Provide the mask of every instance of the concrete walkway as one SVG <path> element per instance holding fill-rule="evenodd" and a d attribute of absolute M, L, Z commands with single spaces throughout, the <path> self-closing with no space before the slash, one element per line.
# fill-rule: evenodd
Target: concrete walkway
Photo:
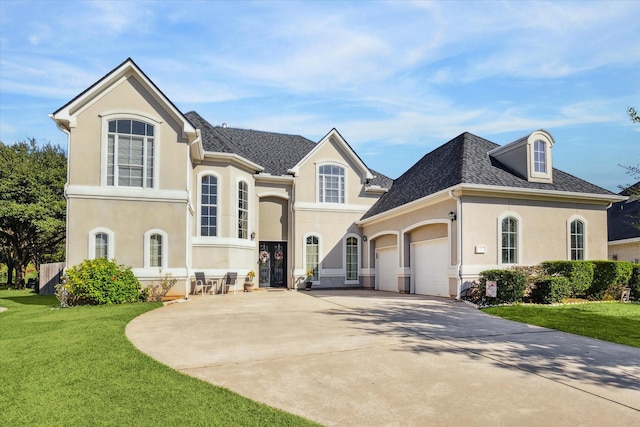
<path fill-rule="evenodd" d="M 444 299 L 402 295 L 371 291 L 314 291 L 310 292 L 266 291 L 220 296 L 193 296 L 189 302 L 169 305 L 136 318 L 127 326 L 126 335 L 142 352 L 184 373 L 230 389 L 247 397 L 330 426 L 453 426 L 514 426 L 640 425 L 640 349 L 614 344 L 494 318 L 460 303 Z"/>

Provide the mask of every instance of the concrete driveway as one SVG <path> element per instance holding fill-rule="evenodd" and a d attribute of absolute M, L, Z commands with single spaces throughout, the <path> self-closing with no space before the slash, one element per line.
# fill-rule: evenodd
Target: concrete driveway
<path fill-rule="evenodd" d="M 437 426 L 470 425 L 513 426 L 640 425 L 640 349 L 613 344 L 504 320 L 487 315 L 459 302 L 436 298 L 400 295 L 373 291 L 314 291 L 310 292 L 264 291 L 216 296 L 193 296 L 189 302 L 169 305 L 136 318 L 127 326 L 126 334 L 136 347 L 152 357 L 184 373 L 230 389 L 247 397 L 327 425 L 338 426 Z"/>

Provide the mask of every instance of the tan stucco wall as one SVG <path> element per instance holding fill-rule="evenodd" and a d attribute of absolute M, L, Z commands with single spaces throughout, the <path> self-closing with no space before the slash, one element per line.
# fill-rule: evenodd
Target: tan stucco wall
<path fill-rule="evenodd" d="M 71 221 L 68 232 L 68 245 L 67 262 L 69 266 L 76 265 L 88 257 L 90 231 L 98 227 L 106 228 L 114 232 L 114 257 L 118 262 L 134 268 L 143 268 L 144 233 L 152 229 L 159 229 L 168 234 L 168 268 L 183 268 L 185 264 L 185 232 L 186 226 L 185 203 L 172 203 L 141 201 L 133 201 L 78 199 L 73 199 L 68 202 L 68 214 Z"/>
<path fill-rule="evenodd" d="M 69 153 L 69 184 L 96 186 L 100 185 L 101 164 L 107 160 L 102 158 L 103 137 L 106 133 L 102 126 L 102 115 L 112 113 L 136 113 L 142 116 L 130 116 L 136 119 L 153 124 L 155 133 L 154 144 L 158 165 L 154 179 L 158 179 L 158 187 L 162 189 L 186 190 L 186 169 L 187 149 L 185 144 L 178 142 L 182 139 L 180 128 L 173 118 L 145 91 L 134 78 L 130 77 L 105 93 L 87 108 L 79 113 L 76 120 L 77 126 L 71 129 Z M 144 117 L 146 116 L 161 119 L 161 124 Z"/>
<path fill-rule="evenodd" d="M 584 220 L 586 227 L 586 259 L 605 259 L 607 255 L 606 247 L 607 237 L 607 225 L 606 206 L 587 205 L 549 201 L 494 198 L 484 198 L 473 196 L 463 196 L 462 211 L 463 261 L 465 265 L 492 266 L 499 265 L 498 243 L 500 226 L 498 222 L 501 215 L 511 214 L 520 219 L 520 244 L 519 265 L 534 265 L 547 260 L 568 260 L 568 221 L 571 217 L 578 216 Z M 476 246 L 485 246 L 487 251 L 483 254 L 475 253 Z"/>
<path fill-rule="evenodd" d="M 274 197 L 266 197 L 260 199 L 258 217 L 259 215 L 259 240 L 266 241 L 288 241 L 289 220 L 288 200 Z"/>

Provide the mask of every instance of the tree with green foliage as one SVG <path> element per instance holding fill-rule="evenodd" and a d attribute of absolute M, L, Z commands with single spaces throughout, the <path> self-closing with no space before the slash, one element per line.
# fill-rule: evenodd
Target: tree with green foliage
<path fill-rule="evenodd" d="M 640 181 L 635 184 L 621 187 L 624 195 L 631 197 L 640 197 Z M 640 180 L 640 168 L 640 164 L 634 166 L 632 165 L 619 165 L 626 170 L 628 175 L 632 176 L 636 180 Z M 627 113 L 633 123 L 640 123 L 640 116 L 634 107 L 627 107 Z"/>
<path fill-rule="evenodd" d="M 12 283 L 12 270 L 16 271 L 16 284 L 24 287 L 27 264 L 34 262 L 38 268 L 40 263 L 64 260 L 65 221 L 66 207 L 64 195 L 67 161 L 65 152 L 59 147 L 49 144 L 39 145 L 34 138 L 9 145 L 0 142 L 0 261 L 8 266 L 8 282 Z"/>

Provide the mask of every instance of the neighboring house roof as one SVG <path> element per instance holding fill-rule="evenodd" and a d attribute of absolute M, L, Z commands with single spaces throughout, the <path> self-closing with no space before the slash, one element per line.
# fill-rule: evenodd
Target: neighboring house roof
<path fill-rule="evenodd" d="M 459 184 L 472 184 L 501 187 L 581 193 L 605 195 L 615 195 L 607 190 L 554 168 L 552 183 L 531 182 L 518 176 L 487 153 L 500 145 L 466 132 L 427 154 L 396 180 L 386 194 L 382 196 L 361 219 L 366 219 L 417 200 Z"/>
<path fill-rule="evenodd" d="M 216 152 L 237 154 L 263 167 L 263 172 L 275 175 L 287 175 L 289 170 L 297 164 L 311 151 L 316 147 L 317 143 L 298 135 L 293 135 L 260 131 L 232 128 L 220 126 L 213 126 L 194 111 L 184 114 L 196 128 L 200 129 L 204 152 Z M 370 170 L 375 177 L 369 181 L 369 185 L 378 185 L 383 188 L 389 188 L 393 180 L 377 172 Z"/>
<path fill-rule="evenodd" d="M 640 181 L 619 194 L 631 197 L 627 200 L 614 203 L 608 210 L 608 242 L 636 238 L 640 238 L 640 200 L 635 196 L 630 196 L 640 189 Z"/>

